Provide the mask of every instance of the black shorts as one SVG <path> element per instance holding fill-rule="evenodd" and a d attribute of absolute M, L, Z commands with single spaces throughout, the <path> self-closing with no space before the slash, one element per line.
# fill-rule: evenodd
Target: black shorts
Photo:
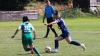
<path fill-rule="evenodd" d="M 50 23 L 54 21 L 53 17 L 49 17 L 51 18 L 47 18 L 47 23 Z M 52 28 L 52 25 L 51 25 L 46 26 Z"/>
<path fill-rule="evenodd" d="M 54 21 L 53 17 L 49 17 L 51 18 L 47 18 L 47 23 L 50 23 Z"/>

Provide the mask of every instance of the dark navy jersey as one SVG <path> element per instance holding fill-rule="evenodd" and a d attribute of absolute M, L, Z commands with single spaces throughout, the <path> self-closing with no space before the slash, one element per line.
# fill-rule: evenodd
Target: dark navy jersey
<path fill-rule="evenodd" d="M 66 25 L 65 27 L 65 23 L 63 19 L 61 18 L 54 21 L 57 22 L 58 25 L 62 32 L 63 33 L 59 36 L 63 36 L 61 37 L 65 38 L 69 36 L 69 30 L 68 32 Z"/>
<path fill-rule="evenodd" d="M 61 30 L 67 29 L 65 25 L 65 23 L 63 19 L 56 19 L 58 20 L 54 20 L 56 21 L 58 25 Z"/>

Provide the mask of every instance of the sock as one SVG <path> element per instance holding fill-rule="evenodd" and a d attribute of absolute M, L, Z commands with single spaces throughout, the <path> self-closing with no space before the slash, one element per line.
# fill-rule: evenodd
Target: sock
<path fill-rule="evenodd" d="M 50 31 L 50 30 L 51 29 L 47 28 L 46 36 L 45 37 L 47 38 Z"/>
<path fill-rule="evenodd" d="M 59 45 L 59 44 L 58 40 L 55 40 L 55 49 L 58 49 Z"/>
<path fill-rule="evenodd" d="M 34 52 L 39 56 L 40 56 L 40 55 L 37 49 L 35 48 L 33 48 Z"/>
<path fill-rule="evenodd" d="M 76 45 L 76 46 L 80 46 L 80 43 L 76 41 L 71 41 L 70 45 L 71 44 Z"/>

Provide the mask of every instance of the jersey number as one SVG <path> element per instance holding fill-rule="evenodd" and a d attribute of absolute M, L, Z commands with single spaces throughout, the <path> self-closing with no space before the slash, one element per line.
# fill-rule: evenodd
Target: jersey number
<path fill-rule="evenodd" d="M 30 32 L 30 27 L 28 26 L 24 26 L 25 28 L 24 27 L 24 32 Z"/>

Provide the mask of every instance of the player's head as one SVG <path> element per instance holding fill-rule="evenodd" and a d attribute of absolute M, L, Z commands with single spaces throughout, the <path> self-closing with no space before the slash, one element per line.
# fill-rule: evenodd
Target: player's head
<path fill-rule="evenodd" d="M 50 1 L 48 0 L 46 0 L 47 5 L 51 5 Z"/>
<path fill-rule="evenodd" d="M 58 15 L 58 10 L 55 10 L 55 13 L 53 14 Z"/>
<path fill-rule="evenodd" d="M 29 21 L 28 17 L 27 16 L 23 16 L 23 22 L 25 22 Z"/>
<path fill-rule="evenodd" d="M 59 17 L 61 17 L 59 12 L 57 11 L 59 10 L 55 10 L 55 11 L 54 15 L 57 20 Z"/>

